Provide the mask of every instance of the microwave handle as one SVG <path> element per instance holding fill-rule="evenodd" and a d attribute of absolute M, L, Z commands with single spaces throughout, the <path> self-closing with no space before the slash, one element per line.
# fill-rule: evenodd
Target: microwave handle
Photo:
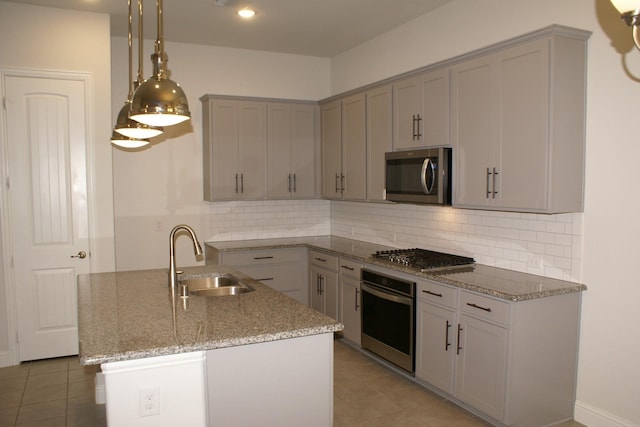
<path fill-rule="evenodd" d="M 423 162 L 421 173 L 421 183 L 423 190 L 426 194 L 431 194 L 433 191 L 433 187 L 435 183 L 435 179 L 431 180 L 430 186 L 427 185 L 427 172 L 431 170 L 431 174 L 435 176 L 435 166 L 433 162 L 432 163 L 430 158 L 426 158 Z"/>

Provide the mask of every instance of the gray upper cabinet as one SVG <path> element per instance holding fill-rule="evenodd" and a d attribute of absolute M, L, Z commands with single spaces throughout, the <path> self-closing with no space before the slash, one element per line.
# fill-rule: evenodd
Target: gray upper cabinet
<path fill-rule="evenodd" d="M 393 105 L 392 104 L 392 86 L 389 84 L 369 90 L 366 94 L 366 135 L 367 145 L 366 150 L 367 200 L 372 201 L 385 201 L 385 153 L 392 150 L 392 131 L 393 127 L 392 118 Z"/>
<path fill-rule="evenodd" d="M 366 200 L 366 98 L 363 93 L 326 103 L 321 106 L 322 131 L 321 135 L 322 149 L 322 197 L 333 199 Z"/>
<path fill-rule="evenodd" d="M 316 197 L 316 137 L 317 103 L 300 101 L 282 101 L 270 99 L 233 97 L 206 95 L 200 98 L 203 104 L 203 149 L 204 201 L 306 198 Z"/>
<path fill-rule="evenodd" d="M 258 102 L 206 97 L 200 98 L 203 103 L 204 128 L 203 133 L 203 145 L 204 199 L 208 201 L 254 199 L 264 199 L 266 192 L 266 103 Z"/>
<path fill-rule="evenodd" d="M 366 194 L 366 96 L 363 92 L 346 98 L 342 102 L 342 168 L 343 172 L 341 185 L 344 199 L 353 200 L 366 200 Z"/>
<path fill-rule="evenodd" d="M 433 146 L 449 145 L 449 68 L 442 68 L 393 82 L 394 104 L 393 121 L 394 125 L 393 150 L 402 150 Z"/>
<path fill-rule="evenodd" d="M 454 148 L 454 206 L 458 207 L 544 213 L 577 212 L 583 210 L 585 122 L 586 43 L 589 33 L 584 31 L 554 27 L 518 42 L 485 52 L 451 66 L 452 121 L 451 126 L 452 144 Z"/>
<path fill-rule="evenodd" d="M 321 145 L 322 157 L 321 161 L 322 191 L 322 197 L 332 199 L 340 199 L 342 194 L 341 189 L 342 159 L 341 147 L 342 141 L 342 102 L 338 100 L 325 104 L 321 105 Z"/>
<path fill-rule="evenodd" d="M 287 199 L 291 198 L 300 199 L 315 197 L 315 144 L 317 103 L 283 103 L 279 102 L 267 104 L 267 198 L 272 199 Z"/>

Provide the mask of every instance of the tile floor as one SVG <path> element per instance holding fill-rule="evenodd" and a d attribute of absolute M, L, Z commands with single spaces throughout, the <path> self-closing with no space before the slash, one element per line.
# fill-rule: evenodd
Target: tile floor
<path fill-rule="evenodd" d="M 336 341 L 335 348 L 334 415 L 334 427 L 424 427 L 481 427 L 489 425 L 478 418 L 385 368 L 340 341 Z M 72 427 L 99 427 L 106 426 L 105 406 L 94 404 L 94 382 L 95 367 L 81 367 L 76 357 L 69 357 L 24 363 L 16 367 L 0 368 L 0 427 Z M 561 427 L 582 427 L 577 421 L 561 424 Z"/>
<path fill-rule="evenodd" d="M 96 405 L 94 398 L 94 383 L 95 367 L 84 367 L 79 364 L 77 356 L 24 363 L 14 367 L 0 368 L 0 427 L 11 427 L 15 426 L 28 427 L 87 427 L 106 426 L 106 415 L 104 405 Z"/>

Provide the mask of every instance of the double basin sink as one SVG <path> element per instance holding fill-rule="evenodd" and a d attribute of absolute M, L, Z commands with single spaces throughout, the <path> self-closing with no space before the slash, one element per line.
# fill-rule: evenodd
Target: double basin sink
<path fill-rule="evenodd" d="M 180 293 L 183 297 L 188 295 L 209 297 L 216 296 L 233 296 L 253 291 L 254 288 L 237 277 L 231 274 L 222 274 L 218 275 L 190 277 L 185 277 L 178 280 L 178 284 L 180 288 Z"/>

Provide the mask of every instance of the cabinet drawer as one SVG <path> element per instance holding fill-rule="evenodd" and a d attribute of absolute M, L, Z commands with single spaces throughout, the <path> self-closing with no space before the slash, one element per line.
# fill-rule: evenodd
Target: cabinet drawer
<path fill-rule="evenodd" d="M 306 286 L 306 273 L 303 264 L 286 264 L 270 266 L 269 265 L 259 266 L 249 266 L 239 269 L 245 274 L 261 282 L 278 291 L 283 292 L 301 289 Z"/>
<path fill-rule="evenodd" d="M 224 252 L 221 256 L 221 263 L 229 266 L 258 265 L 275 263 L 302 262 L 304 259 L 304 248 L 287 248 L 283 249 L 257 250 L 237 252 Z"/>
<path fill-rule="evenodd" d="M 339 258 L 336 256 L 313 250 L 309 250 L 309 262 L 314 265 L 320 266 L 328 269 L 332 271 L 338 271 Z"/>
<path fill-rule="evenodd" d="M 363 266 L 361 263 L 354 261 L 348 259 L 340 258 L 339 262 L 340 270 L 340 274 L 343 275 L 350 276 L 359 280 L 361 275 L 361 270 Z"/>
<path fill-rule="evenodd" d="M 460 310 L 463 312 L 479 318 L 506 325 L 509 324 L 510 303 L 505 301 L 500 301 L 495 299 L 464 291 L 462 291 L 460 295 Z"/>
<path fill-rule="evenodd" d="M 455 309 L 457 301 L 457 289 L 444 285 L 429 281 L 419 280 L 417 283 L 417 296 L 418 300 L 440 304 Z"/>

